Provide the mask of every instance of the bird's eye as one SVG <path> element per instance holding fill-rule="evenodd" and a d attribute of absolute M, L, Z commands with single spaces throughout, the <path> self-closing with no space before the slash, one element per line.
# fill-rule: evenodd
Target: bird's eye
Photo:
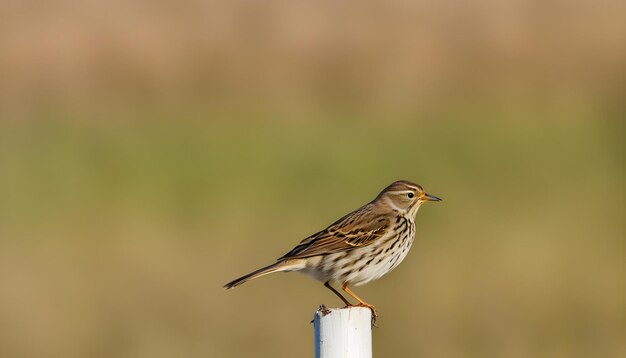
<path fill-rule="evenodd" d="M 414 197 L 414 193 L 411 192 L 407 194 L 408 198 L 413 198 Z"/>

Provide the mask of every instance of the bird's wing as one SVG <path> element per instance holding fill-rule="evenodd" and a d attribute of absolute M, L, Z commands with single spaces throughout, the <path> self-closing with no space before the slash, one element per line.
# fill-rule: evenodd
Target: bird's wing
<path fill-rule="evenodd" d="M 347 215 L 325 229 L 305 239 L 293 249 L 277 260 L 302 258 L 333 253 L 340 252 L 356 247 L 363 247 L 369 245 L 386 234 L 391 226 L 389 218 L 385 216 L 375 214 L 366 206 Z"/>

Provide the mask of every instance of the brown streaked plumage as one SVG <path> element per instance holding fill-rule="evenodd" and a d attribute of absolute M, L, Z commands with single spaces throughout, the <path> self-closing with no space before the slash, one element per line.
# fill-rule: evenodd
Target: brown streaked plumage
<path fill-rule="evenodd" d="M 323 230 L 303 240 L 290 251 L 278 259 L 276 263 L 255 271 L 228 283 L 223 287 L 231 289 L 251 279 L 275 272 L 299 271 L 306 273 L 323 282 L 325 286 L 341 298 L 347 306 L 353 305 L 329 284 L 340 284 L 343 290 L 359 302 L 358 306 L 365 306 L 372 309 L 374 320 L 377 316 L 374 306 L 365 302 L 350 290 L 349 285 L 357 286 L 379 278 L 395 268 L 404 258 L 412 245 L 415 234 L 415 215 L 422 203 L 429 201 L 442 201 L 439 198 L 426 194 L 421 186 L 408 181 L 401 180 L 393 183 L 387 187 L 372 201 L 341 218 Z"/>

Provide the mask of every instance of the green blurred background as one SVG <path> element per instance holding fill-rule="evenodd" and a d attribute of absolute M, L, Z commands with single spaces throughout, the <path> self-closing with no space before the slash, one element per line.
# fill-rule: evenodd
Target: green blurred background
<path fill-rule="evenodd" d="M 319 283 L 299 274 L 271 275 L 228 292 L 220 288 L 225 282 L 275 260 L 304 238 L 373 198 L 384 186 L 397 179 L 413 180 L 446 201 L 439 205 L 425 205 L 417 216 L 417 239 L 406 261 L 385 278 L 355 290 L 379 308 L 379 329 L 374 330 L 374 354 L 383 357 L 626 357 L 625 169 L 626 7 L 622 1 L 335 2 L 269 1 L 8 1 L 0 2 L 0 357 L 293 357 L 313 355 L 312 314 L 318 305 L 339 306 L 340 301 Z"/>

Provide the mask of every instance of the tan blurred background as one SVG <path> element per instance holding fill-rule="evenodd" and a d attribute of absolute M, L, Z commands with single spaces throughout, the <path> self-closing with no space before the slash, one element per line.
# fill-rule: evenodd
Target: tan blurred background
<path fill-rule="evenodd" d="M 378 307 L 380 328 L 374 331 L 374 353 L 380 357 L 626 357 L 625 173 L 626 5 L 623 1 L 384 1 L 81 1 L 11 1 L 0 1 L 0 357 L 296 357 L 313 355 L 313 329 L 309 322 L 317 305 L 339 306 L 340 302 L 319 283 L 297 273 L 269 276 L 226 293 L 223 283 L 276 259 L 299 241 L 371 199 L 396 178 L 416 181 L 445 202 L 423 207 L 417 217 L 417 240 L 405 263 L 385 278 L 356 291 Z"/>

